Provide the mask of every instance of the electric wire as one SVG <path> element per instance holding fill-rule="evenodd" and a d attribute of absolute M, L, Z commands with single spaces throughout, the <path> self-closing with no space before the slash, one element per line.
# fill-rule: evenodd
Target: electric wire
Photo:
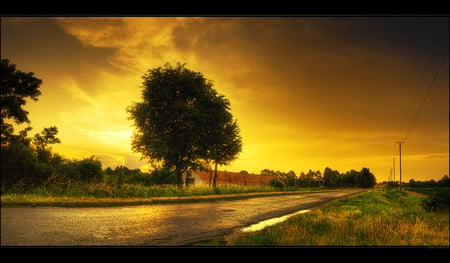
<path fill-rule="evenodd" d="M 400 131 L 405 131 L 407 123 L 413 111 L 413 106 L 415 102 L 419 92 L 420 88 L 421 87 L 425 85 L 425 79 L 431 63 L 431 55 L 428 54 L 427 59 L 427 63 L 426 61 L 424 68 L 420 71 L 422 72 L 419 85 L 416 85 L 412 99 L 409 105 L 408 106 L 408 110 L 404 119 L 403 120 L 402 125 Z M 398 138 L 397 140 L 401 140 L 403 138 L 399 137 Z"/>
<path fill-rule="evenodd" d="M 415 115 L 413 120 L 402 141 L 406 141 L 410 134 L 418 118 L 418 117 L 423 110 L 423 108 L 430 95 L 435 83 L 439 76 L 443 65 L 448 58 L 448 54 L 447 56 L 444 55 L 441 61 L 434 77 L 429 87 L 428 88 L 426 93 L 420 105 L 418 110 Z"/>

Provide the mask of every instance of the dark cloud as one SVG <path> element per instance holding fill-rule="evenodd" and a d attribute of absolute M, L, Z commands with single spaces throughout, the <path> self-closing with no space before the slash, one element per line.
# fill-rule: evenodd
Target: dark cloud
<path fill-rule="evenodd" d="M 68 75 L 71 76 L 84 76 L 87 78 L 78 78 L 81 88 L 92 89 L 89 85 L 89 79 L 98 68 L 112 68 L 108 63 L 108 59 L 113 52 L 113 49 L 90 47 L 85 46 L 74 37 L 68 34 L 59 26 L 55 22 L 52 18 L 41 17 L 37 18 L 12 19 L 10 22 L 8 18 L 2 18 L 1 42 L 2 58 L 7 58 L 20 69 L 24 71 L 32 71 L 39 77 L 44 78 L 47 76 L 55 77 Z"/>
<path fill-rule="evenodd" d="M 364 132 L 384 130 L 389 126 L 399 132 L 400 126 L 397 122 L 402 121 L 406 111 L 417 111 L 406 108 L 413 93 L 417 93 L 416 99 L 422 99 L 430 82 L 430 76 L 435 74 L 439 60 L 448 48 L 448 18 L 441 17 L 245 17 L 193 19 L 174 28 L 172 39 L 176 47 L 185 52 L 192 52 L 197 55 L 200 64 L 205 64 L 220 76 L 230 80 L 236 89 L 250 90 L 258 99 L 253 101 L 254 110 L 267 121 L 273 121 L 320 127 L 325 125 L 338 131 L 355 131 Z M 446 96 L 440 96 L 440 107 L 435 111 L 442 111 Z"/>

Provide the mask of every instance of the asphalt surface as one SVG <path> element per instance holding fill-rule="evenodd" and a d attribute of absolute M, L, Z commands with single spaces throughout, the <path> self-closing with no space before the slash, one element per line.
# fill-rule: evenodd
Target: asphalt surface
<path fill-rule="evenodd" d="M 189 246 L 196 242 L 227 235 L 233 232 L 261 221 L 312 208 L 337 198 L 365 190 L 357 189 L 352 189 L 332 192 L 284 195 L 265 197 L 256 197 L 238 200 L 218 201 L 208 201 L 195 203 L 173 204 L 158 204 L 133 206 L 111 207 L 69 208 L 51 207 L 1 208 L 1 246 L 8 246 L 176 246 Z"/>

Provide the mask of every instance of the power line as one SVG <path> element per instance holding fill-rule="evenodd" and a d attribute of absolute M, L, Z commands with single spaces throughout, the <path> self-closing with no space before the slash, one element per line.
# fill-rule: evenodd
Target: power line
<path fill-rule="evenodd" d="M 443 56 L 443 58 L 435 75 L 432 81 L 430 86 L 429 86 L 424 98 L 421 103 L 417 112 L 408 130 L 403 139 L 403 141 L 405 141 L 409 135 L 413 128 L 415 124 L 420 113 L 422 112 L 423 108 L 423 107 L 429 96 L 434 85 L 440 74 L 441 69 L 444 64 L 444 63 L 448 58 L 448 56 Z"/>
<path fill-rule="evenodd" d="M 414 91 L 413 97 L 408 107 L 408 110 L 405 117 L 401 127 L 401 131 L 407 130 L 406 129 L 407 122 L 411 114 L 412 114 L 414 102 L 415 102 L 419 92 L 420 87 L 424 86 L 426 73 L 427 73 L 431 63 L 431 55 L 428 55 L 427 60 L 427 61 L 424 67 L 421 71 L 423 72 L 421 76 L 419 85 L 416 85 L 416 87 Z M 401 139 L 399 136 L 399 140 Z"/>

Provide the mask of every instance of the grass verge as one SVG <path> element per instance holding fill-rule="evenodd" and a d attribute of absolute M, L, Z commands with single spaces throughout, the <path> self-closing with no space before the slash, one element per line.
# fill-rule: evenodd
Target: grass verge
<path fill-rule="evenodd" d="M 213 240 L 196 245 L 200 246 L 330 246 L 334 247 L 347 246 L 406 246 L 449 247 L 449 217 L 448 204 L 445 205 L 445 209 L 435 212 L 424 209 L 421 204 L 423 197 L 391 189 L 384 188 L 369 191 L 363 194 L 336 200 L 312 210 L 308 213 L 294 216 L 278 224 L 267 227 L 259 231 L 247 233 L 237 231 L 224 240 Z"/>
<path fill-rule="evenodd" d="M 185 187 L 181 189 L 175 186 L 147 186 L 124 184 L 119 188 L 115 188 L 108 185 L 91 184 L 87 185 L 78 184 L 61 189 L 52 185 L 47 187 L 34 188 L 25 192 L 13 192 L 2 194 L 1 199 L 1 207 L 47 206 L 62 207 L 96 207 L 151 204 L 174 203 L 181 203 L 222 200 L 232 200 L 253 197 L 288 194 L 321 192 L 326 191 L 337 191 L 332 189 L 316 189 L 308 188 L 292 190 L 282 190 L 273 187 L 254 185 L 220 185 L 215 188 L 205 185 Z"/>

